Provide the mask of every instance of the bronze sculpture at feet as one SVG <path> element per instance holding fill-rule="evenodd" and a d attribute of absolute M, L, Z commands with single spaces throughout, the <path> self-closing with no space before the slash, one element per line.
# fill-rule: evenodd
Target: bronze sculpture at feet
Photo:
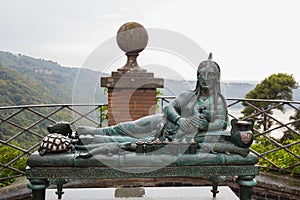
<path fill-rule="evenodd" d="M 228 124 L 228 114 L 225 99 L 220 91 L 220 68 L 218 64 L 212 60 L 211 53 L 208 59 L 200 63 L 197 72 L 197 81 L 196 88 L 191 91 L 185 91 L 164 108 L 164 115 L 160 114 L 147 116 L 134 121 L 120 123 L 113 126 L 103 128 L 83 127 L 79 127 L 76 131 L 77 138 L 71 143 L 75 144 L 75 149 L 87 149 L 91 151 L 79 154 L 79 157 L 88 158 L 94 154 L 119 152 L 118 148 L 130 151 L 137 151 L 138 144 L 142 142 L 145 147 L 151 143 L 154 147 L 154 141 L 159 142 L 179 143 L 178 148 L 185 145 L 187 149 L 191 143 L 196 143 L 199 152 L 225 153 L 229 154 L 232 153 L 247 156 L 249 152 L 248 148 L 251 144 L 253 140 L 253 121 L 244 121 L 232 120 L 232 131 L 227 130 Z M 47 152 L 54 152 L 52 149 Z M 186 152 L 184 149 L 181 153 Z M 185 143 L 189 143 L 188 147 Z"/>

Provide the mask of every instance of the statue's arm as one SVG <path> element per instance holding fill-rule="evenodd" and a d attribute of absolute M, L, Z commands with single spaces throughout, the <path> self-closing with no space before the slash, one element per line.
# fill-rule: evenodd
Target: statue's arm
<path fill-rule="evenodd" d="M 212 130 L 225 130 L 228 125 L 228 112 L 226 104 L 225 104 L 221 101 L 219 101 L 218 104 L 216 112 L 214 116 L 213 115 L 213 119 L 209 124 L 209 129 Z"/>
<path fill-rule="evenodd" d="M 176 110 L 180 110 L 180 104 L 178 100 L 179 99 L 176 99 L 172 101 L 166 106 L 165 105 L 164 112 L 168 120 L 175 124 L 176 124 L 177 121 L 181 116 L 179 112 Z"/>

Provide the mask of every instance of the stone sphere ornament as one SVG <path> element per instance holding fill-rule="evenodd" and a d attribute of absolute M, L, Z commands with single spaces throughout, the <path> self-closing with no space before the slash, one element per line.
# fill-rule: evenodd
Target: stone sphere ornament
<path fill-rule="evenodd" d="M 120 27 L 117 33 L 117 43 L 118 45 L 124 52 L 129 53 L 137 54 L 142 51 L 144 50 L 147 45 L 148 41 L 148 34 L 145 28 L 140 24 L 136 22 L 127 22 Z"/>

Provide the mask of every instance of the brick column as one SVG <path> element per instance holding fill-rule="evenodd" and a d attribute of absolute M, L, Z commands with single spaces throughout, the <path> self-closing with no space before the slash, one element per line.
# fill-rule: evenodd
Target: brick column
<path fill-rule="evenodd" d="M 124 66 L 116 71 L 113 71 L 109 77 L 101 77 L 101 87 L 108 87 L 108 126 L 122 122 L 135 120 L 148 115 L 155 114 L 156 108 L 156 88 L 162 88 L 164 84 L 164 80 L 160 78 L 155 78 L 153 73 L 148 72 L 140 67 L 137 63 L 136 59 L 140 52 L 146 47 L 148 40 L 148 36 L 146 31 L 141 24 L 130 22 L 121 26 L 117 35 L 117 41 L 120 48 L 126 52 L 127 62 Z"/>

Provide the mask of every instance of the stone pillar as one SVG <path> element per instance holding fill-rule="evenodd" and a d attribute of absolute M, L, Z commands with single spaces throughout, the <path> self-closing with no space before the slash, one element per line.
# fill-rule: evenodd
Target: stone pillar
<path fill-rule="evenodd" d="M 113 71 L 109 77 L 101 77 L 101 87 L 108 87 L 108 125 L 114 125 L 121 122 L 136 120 L 137 119 L 148 115 L 155 114 L 156 108 L 156 88 L 162 88 L 164 84 L 164 80 L 160 78 L 155 78 L 153 73 L 148 72 L 139 66 L 136 59 L 140 52 L 146 47 L 148 40 L 148 36 L 147 32 L 143 26 L 135 22 L 128 22 L 121 26 L 117 34 L 117 42 L 120 48 L 124 51 L 127 58 L 127 63 L 116 71 Z"/>

